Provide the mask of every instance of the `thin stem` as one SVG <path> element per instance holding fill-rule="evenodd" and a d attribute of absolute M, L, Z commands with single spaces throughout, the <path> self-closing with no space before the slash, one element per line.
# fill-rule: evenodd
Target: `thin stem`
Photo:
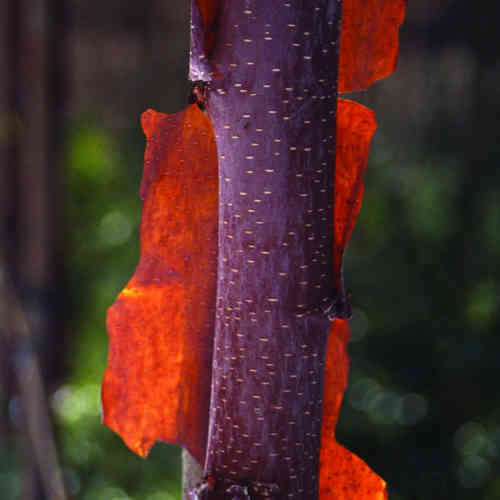
<path fill-rule="evenodd" d="M 201 466 L 195 458 L 185 449 L 183 449 L 182 454 L 183 485 L 183 499 L 188 500 L 187 493 L 194 488 L 201 482 L 203 474 L 203 470 Z"/>

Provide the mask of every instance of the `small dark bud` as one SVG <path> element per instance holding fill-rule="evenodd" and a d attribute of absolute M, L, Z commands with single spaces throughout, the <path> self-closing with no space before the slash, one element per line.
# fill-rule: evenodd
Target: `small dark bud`
<path fill-rule="evenodd" d="M 202 111 L 205 111 L 207 103 L 208 97 L 208 91 L 209 83 L 202 80 L 198 80 L 190 83 L 192 84 L 190 95 L 188 100 L 190 104 L 196 103 Z"/>

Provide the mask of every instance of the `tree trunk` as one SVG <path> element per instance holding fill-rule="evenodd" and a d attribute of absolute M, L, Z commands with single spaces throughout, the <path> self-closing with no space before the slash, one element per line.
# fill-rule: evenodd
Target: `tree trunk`
<path fill-rule="evenodd" d="M 247 487 L 252 499 L 266 498 L 277 492 L 280 498 L 317 499 L 325 354 L 331 320 L 324 312 L 340 301 L 340 278 L 333 275 L 333 211 L 338 42 L 341 7 L 339 0 L 304 0 L 287 3 L 262 0 L 222 3 L 212 26 L 207 25 L 207 14 L 194 3 L 192 16 L 193 32 L 190 79 L 208 81 L 206 104 L 216 134 L 219 164 L 219 238 L 217 303 L 209 431 L 205 472 L 215 480 L 214 498 L 230 498 Z"/>
<path fill-rule="evenodd" d="M 337 99 L 338 55 L 341 0 L 321 0 L 278 3 L 261 0 L 193 0 L 190 78 L 194 81 L 193 103 L 183 112 L 168 116 L 148 109 L 141 118 L 147 140 L 142 187 L 141 256 L 136 272 L 107 314 L 110 347 L 102 394 L 104 422 L 121 435 L 130 448 L 145 457 L 156 439 L 181 444 L 199 463 L 204 462 L 205 481 L 187 494 L 189 499 L 291 498 L 313 500 L 318 498 L 319 460 L 321 464 L 321 498 L 385 498 L 385 484 L 366 464 L 335 441 L 334 430 L 347 377 L 348 306 L 342 286 L 342 258 L 361 203 L 368 148 L 375 126 L 373 112 L 354 102 Z M 393 71 L 397 53 L 397 29 L 403 19 L 405 0 L 354 0 L 346 4 L 339 85 L 345 91 L 364 88 Z"/>

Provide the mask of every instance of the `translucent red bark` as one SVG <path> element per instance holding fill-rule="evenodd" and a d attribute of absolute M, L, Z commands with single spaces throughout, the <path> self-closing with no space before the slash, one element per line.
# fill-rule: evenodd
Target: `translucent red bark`
<path fill-rule="evenodd" d="M 365 90 L 374 82 L 391 74 L 396 66 L 399 46 L 398 31 L 404 19 L 407 0 L 343 0 L 342 26 L 339 59 L 339 80 L 338 89 L 339 93 Z"/>
<path fill-rule="evenodd" d="M 334 436 L 343 395 L 346 387 L 349 362 L 347 351 L 347 345 L 350 333 L 348 322 L 337 318 L 333 322 L 329 338 L 327 356 L 323 405 L 322 440 L 320 457 L 319 496 L 320 500 L 383 500 L 387 498 L 386 483 L 375 473 L 368 466 L 365 462 L 337 442 Z"/>
<path fill-rule="evenodd" d="M 332 325 L 328 342 L 324 388 L 320 464 L 320 500 L 379 500 L 386 498 L 385 483 L 360 459 L 335 441 L 335 430 L 343 395 L 346 387 L 349 363 L 347 352 L 347 345 L 350 333 L 348 321 L 336 318 Z M 363 179 L 368 157 L 370 142 L 376 126 L 373 112 L 360 104 L 339 98 L 337 108 L 337 133 L 335 179 L 334 218 L 334 255 L 335 275 L 341 280 L 342 259 L 361 206 L 363 191 Z"/>
<path fill-rule="evenodd" d="M 117 432 L 131 449 L 142 456 L 146 456 L 156 439 L 176 443 L 185 447 L 202 463 L 206 442 L 212 354 L 217 240 L 217 159 L 215 141 L 210 121 L 196 104 L 173 116 L 149 110 L 142 115 L 142 125 L 147 139 L 141 195 L 143 202 L 141 225 L 141 252 L 140 261 L 134 275 L 108 312 L 107 325 L 110 339 L 107 369 L 103 379 L 102 398 L 104 423 Z"/>
<path fill-rule="evenodd" d="M 342 262 L 345 250 L 354 228 L 356 218 L 360 210 L 363 193 L 363 180 L 367 162 L 371 138 L 376 128 L 376 124 L 373 111 L 353 101 L 338 98 L 337 113 L 337 134 L 336 151 L 334 213 L 334 274 L 339 281 L 336 286 L 338 290 L 342 290 Z"/>

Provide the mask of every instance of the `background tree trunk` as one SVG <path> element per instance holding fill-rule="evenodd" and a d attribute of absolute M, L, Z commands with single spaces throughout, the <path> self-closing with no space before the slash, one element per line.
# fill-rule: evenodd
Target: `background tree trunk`
<path fill-rule="evenodd" d="M 27 323 L 21 330 L 6 293 L 1 294 L 2 305 L 9 313 L 2 329 L 0 386 L 10 407 L 20 409 L 17 422 L 1 422 L 0 427 L 7 429 L 13 424 L 18 425 L 24 442 L 22 493 L 25 500 L 65 497 L 61 479 L 54 477 L 47 467 L 52 461 L 47 457 L 54 452 L 42 380 L 50 386 L 60 377 L 65 346 L 62 327 L 64 316 L 56 308 L 64 309 L 61 291 L 63 285 L 64 229 L 60 175 L 67 86 L 65 61 L 67 48 L 68 8 L 65 1 L 22 0 L 18 2 L 9 0 L 0 7 L 3 27 L 1 31 L 5 43 L 1 44 L 0 71 L 7 83 L 0 94 L 0 272 L 12 282 L 7 292 L 21 301 Z"/>

